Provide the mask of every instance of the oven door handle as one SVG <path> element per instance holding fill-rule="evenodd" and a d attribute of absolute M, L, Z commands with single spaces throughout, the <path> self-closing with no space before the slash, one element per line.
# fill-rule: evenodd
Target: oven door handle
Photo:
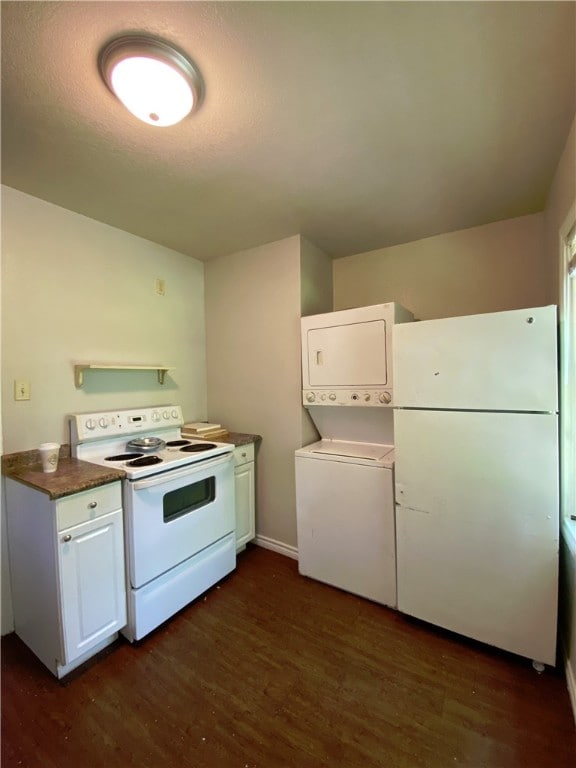
<path fill-rule="evenodd" d="M 233 460 L 233 452 L 229 452 L 221 455 L 209 461 L 193 463 L 180 470 L 168 471 L 144 480 L 132 482 L 131 486 L 135 490 L 139 490 L 156 486 L 187 476 L 191 476 L 199 472 L 229 461 Z"/>

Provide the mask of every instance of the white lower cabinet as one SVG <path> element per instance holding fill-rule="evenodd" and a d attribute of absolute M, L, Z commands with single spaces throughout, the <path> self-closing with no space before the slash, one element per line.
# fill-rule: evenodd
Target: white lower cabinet
<path fill-rule="evenodd" d="M 55 675 L 61 678 L 117 638 L 118 631 L 126 624 L 126 602 L 121 484 L 116 482 L 51 501 L 47 494 L 6 478 L 8 540 L 16 633 Z"/>
<path fill-rule="evenodd" d="M 117 510 L 94 520 L 60 532 L 58 548 L 64 649 L 65 658 L 69 661 L 75 659 L 100 641 L 105 639 L 126 624 L 123 557 L 122 510 Z"/>
<path fill-rule="evenodd" d="M 234 452 L 235 464 L 235 501 L 236 523 L 236 551 L 244 550 L 246 543 L 255 538 L 255 474 L 254 443 L 236 447 Z"/>

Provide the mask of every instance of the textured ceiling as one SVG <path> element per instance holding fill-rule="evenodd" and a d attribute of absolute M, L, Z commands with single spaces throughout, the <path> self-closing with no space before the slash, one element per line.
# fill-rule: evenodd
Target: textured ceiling
<path fill-rule="evenodd" d="M 575 3 L 565 2 L 2 2 L 2 183 L 203 260 L 300 233 L 334 258 L 541 210 L 576 110 Z M 97 54 L 106 41 L 119 34 L 138 30 L 171 40 L 191 56 L 205 79 L 206 97 L 198 113 L 172 128 L 152 128 L 129 115 L 103 84 L 97 70 Z"/>

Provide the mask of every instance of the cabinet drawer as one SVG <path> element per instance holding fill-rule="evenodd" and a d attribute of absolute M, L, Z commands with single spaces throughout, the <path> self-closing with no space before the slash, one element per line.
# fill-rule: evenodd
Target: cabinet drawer
<path fill-rule="evenodd" d="M 120 482 L 115 482 L 65 497 L 56 501 L 57 529 L 60 531 L 75 525 L 92 520 L 116 510 L 121 509 L 122 505 L 121 486 Z"/>
<path fill-rule="evenodd" d="M 254 461 L 254 443 L 250 443 L 245 445 L 239 446 L 235 448 L 234 453 L 235 466 L 240 466 L 246 463 Z"/>

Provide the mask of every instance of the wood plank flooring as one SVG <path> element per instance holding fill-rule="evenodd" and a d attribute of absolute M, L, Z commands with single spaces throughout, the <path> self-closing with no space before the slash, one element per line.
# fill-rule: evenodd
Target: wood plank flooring
<path fill-rule="evenodd" d="M 576 768 L 576 733 L 563 674 L 552 669 L 536 675 L 529 661 L 468 641 L 298 575 L 296 562 L 256 546 L 239 555 L 237 571 L 135 646 L 122 640 L 90 664 L 58 682 L 14 634 L 2 640 L 2 768 L 113 768 L 117 766 L 207 768 L 447 768 Z"/>

